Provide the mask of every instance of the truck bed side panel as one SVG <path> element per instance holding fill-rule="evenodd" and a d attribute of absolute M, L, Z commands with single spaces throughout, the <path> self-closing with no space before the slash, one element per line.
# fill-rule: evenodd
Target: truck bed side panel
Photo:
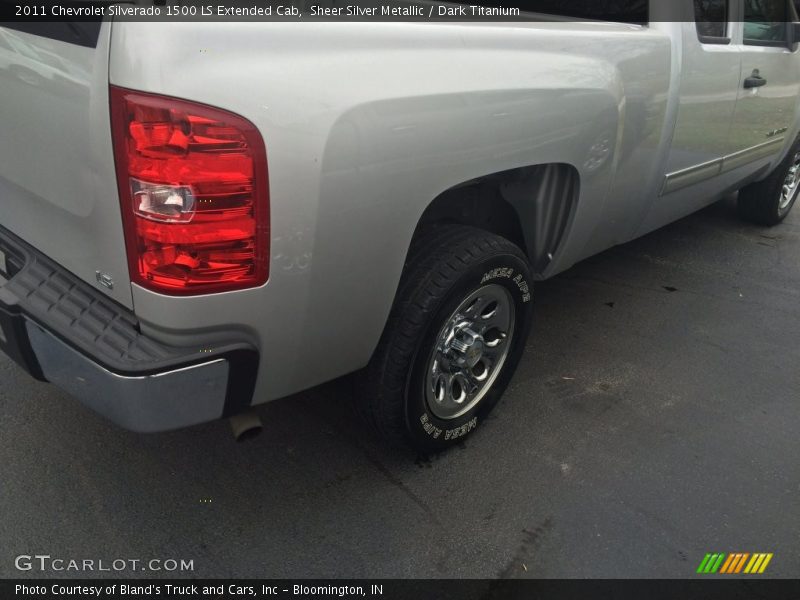
<path fill-rule="evenodd" d="M 645 170 L 655 168 L 668 91 L 670 46 L 667 35 L 638 26 L 614 24 L 257 23 L 171 24 L 115 23 L 110 70 L 112 84 L 204 102 L 240 114 L 258 126 L 265 140 L 270 177 L 271 245 L 270 280 L 263 288 L 196 298 L 167 298 L 133 285 L 136 313 L 152 336 L 169 337 L 198 325 L 220 328 L 237 326 L 257 333 L 261 358 L 255 403 L 292 393 L 365 366 L 378 342 L 392 304 L 413 232 L 427 205 L 443 191 L 474 178 L 514 168 L 556 162 L 573 165 L 581 176 L 581 191 L 569 240 L 555 258 L 553 268 L 574 263 L 588 251 L 625 237 L 644 210 L 642 180 L 657 180 Z M 610 144 L 613 155 L 599 166 L 586 157 L 595 140 Z"/>

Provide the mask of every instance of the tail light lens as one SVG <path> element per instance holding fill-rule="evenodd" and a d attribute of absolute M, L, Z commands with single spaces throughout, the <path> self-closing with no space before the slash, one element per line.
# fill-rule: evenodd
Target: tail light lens
<path fill-rule="evenodd" d="M 113 143 L 131 279 L 139 285 L 162 293 L 180 295 L 220 292 L 262 285 L 268 279 L 269 235 L 268 178 L 264 143 L 255 126 L 240 116 L 219 109 L 174 98 L 133 91 L 110 86 Z"/>

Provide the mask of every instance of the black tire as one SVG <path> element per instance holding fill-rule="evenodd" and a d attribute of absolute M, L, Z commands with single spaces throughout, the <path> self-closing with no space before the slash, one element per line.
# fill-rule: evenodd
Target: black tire
<path fill-rule="evenodd" d="M 787 156 L 771 175 L 762 181 L 751 184 L 740 191 L 738 201 L 738 210 L 740 215 L 747 220 L 761 225 L 772 226 L 776 225 L 783 221 L 789 213 L 795 203 L 800 192 L 800 185 L 795 189 L 789 202 L 782 205 L 783 189 L 790 174 L 790 170 L 797 167 L 800 160 L 800 138 L 798 138 Z"/>
<path fill-rule="evenodd" d="M 435 227 L 412 245 L 394 305 L 382 337 L 370 363 L 357 379 L 358 409 L 382 439 L 393 445 L 406 445 L 422 452 L 438 452 L 458 443 L 482 422 L 500 398 L 511 378 L 523 352 L 532 318 L 531 279 L 528 262 L 522 251 L 508 240 L 480 229 L 456 225 Z M 437 417 L 431 410 L 425 389 L 428 378 L 428 366 L 441 330 L 464 301 L 474 292 L 491 288 L 505 297 L 509 307 L 513 305 L 513 330 L 505 342 L 509 346 L 503 363 L 496 362 L 498 374 L 487 380 L 486 389 L 473 407 L 464 414 L 445 419 Z M 507 290 L 508 295 L 493 283 Z"/>

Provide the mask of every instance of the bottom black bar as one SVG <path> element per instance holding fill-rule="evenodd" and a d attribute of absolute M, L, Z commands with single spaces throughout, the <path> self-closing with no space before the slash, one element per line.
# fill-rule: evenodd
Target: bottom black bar
<path fill-rule="evenodd" d="M 200 599 L 279 598 L 299 600 L 311 599 L 364 598 L 387 600 L 483 600 L 506 599 L 544 600 L 548 599 L 569 600 L 601 599 L 606 600 L 694 600 L 747 600 L 754 599 L 797 600 L 800 596 L 800 580 L 771 580 L 742 577 L 688 580 L 378 580 L 256 580 L 252 579 L 168 580 L 98 580 L 82 579 L 48 580 L 5 580 L 0 582 L 0 598 L 7 600 L 13 598 L 54 598 L 65 599 L 105 598 L 109 599 L 190 598 Z"/>

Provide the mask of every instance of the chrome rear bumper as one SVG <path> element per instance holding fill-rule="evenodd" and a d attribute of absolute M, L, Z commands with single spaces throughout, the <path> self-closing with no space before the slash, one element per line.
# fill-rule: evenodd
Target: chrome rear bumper
<path fill-rule="evenodd" d="M 119 425 L 136 432 L 151 432 L 178 428 L 219 418 L 223 415 L 229 371 L 227 359 L 219 359 L 150 375 L 130 376 L 115 374 L 77 352 L 35 324 L 27 322 L 28 337 L 34 354 L 45 379 L 79 399 L 87 406 Z"/>
<path fill-rule="evenodd" d="M 38 379 L 49 382 L 73 395 L 87 406 L 124 428 L 139 432 L 154 432 L 174 429 L 233 415 L 251 405 L 259 355 L 253 346 L 243 341 L 197 345 L 196 340 L 188 347 L 167 346 L 141 333 L 134 315 L 0 227 L 0 349 Z"/>

